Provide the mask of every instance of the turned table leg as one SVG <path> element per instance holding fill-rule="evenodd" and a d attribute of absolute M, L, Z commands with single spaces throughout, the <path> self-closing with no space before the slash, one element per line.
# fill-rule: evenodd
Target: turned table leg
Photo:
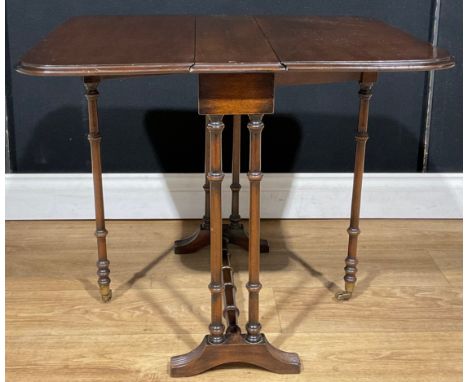
<path fill-rule="evenodd" d="M 233 134 L 232 157 L 232 183 L 230 187 L 232 192 L 231 213 L 229 219 L 229 223 L 224 225 L 223 229 L 224 235 L 229 241 L 229 243 L 239 246 L 247 251 L 249 247 L 249 239 L 244 229 L 239 212 L 239 193 L 241 189 L 240 180 L 240 166 L 241 144 L 241 115 L 233 115 Z M 269 253 L 269 245 L 267 240 L 260 239 L 260 253 Z"/>
<path fill-rule="evenodd" d="M 203 221 L 201 225 L 201 229 L 206 230 L 210 230 L 210 183 L 208 179 L 208 174 L 210 167 L 210 133 L 207 128 L 208 122 L 209 124 L 208 116 L 205 116 L 205 155 L 204 162 L 205 182 L 203 186 L 205 193 L 205 212 L 203 217 Z"/>
<path fill-rule="evenodd" d="M 248 178 L 250 182 L 250 205 L 249 228 L 249 259 L 248 263 L 249 273 L 249 279 L 246 286 L 249 292 L 249 304 L 248 321 L 246 325 L 247 334 L 247 340 L 254 343 L 261 340 L 260 329 L 261 331 L 261 325 L 259 321 L 259 293 L 262 286 L 259 279 L 260 265 L 260 185 L 263 175 L 261 171 L 261 133 L 264 126 L 262 119 L 263 115 L 259 114 L 249 115 L 248 128 L 250 132 L 250 153 Z"/>
<path fill-rule="evenodd" d="M 174 250 L 175 254 L 187 254 L 195 252 L 209 245 L 210 241 L 210 187 L 208 179 L 208 175 L 210 160 L 209 152 L 210 148 L 209 137 L 209 132 L 207 128 L 208 120 L 208 116 L 205 116 L 205 157 L 204 161 L 205 181 L 203 188 L 205 192 L 205 211 L 202 222 L 199 227 L 195 232 L 184 238 L 179 240 L 176 240 L 174 244 Z"/>
<path fill-rule="evenodd" d="M 224 331 L 225 327 L 222 321 L 223 306 L 222 265 L 222 244 L 223 240 L 222 233 L 221 187 L 224 176 L 222 168 L 222 132 L 224 128 L 224 124 L 222 121 L 223 115 L 209 115 L 207 127 L 210 137 L 210 164 L 208 178 L 210 185 L 210 229 L 211 233 L 210 242 L 210 259 L 211 281 L 209 288 L 212 294 L 211 303 L 211 321 L 209 328 L 210 333 L 209 342 L 213 344 L 218 344 L 224 342 Z"/>
<path fill-rule="evenodd" d="M 231 213 L 229 219 L 229 223 L 223 225 L 223 236 L 228 239 L 229 243 L 239 246 L 248 251 L 248 237 L 244 230 L 239 211 L 239 194 L 241 187 L 239 179 L 240 175 L 241 126 L 241 115 L 233 115 L 233 134 L 232 157 L 232 183 L 230 187 L 232 191 Z M 180 240 L 176 240 L 174 244 L 174 252 L 177 254 L 187 254 L 195 252 L 210 244 L 210 205 L 209 182 L 207 177 L 209 166 L 209 131 L 205 129 L 205 183 L 203 187 L 205 191 L 205 212 L 201 225 L 195 232 Z M 261 239 L 260 244 L 260 249 L 261 253 L 269 253 L 269 245 L 267 240 Z M 208 124 L 208 116 L 205 116 L 205 128 Z"/>
<path fill-rule="evenodd" d="M 101 137 L 98 124 L 97 99 L 99 94 L 97 88 L 100 79 L 93 77 L 85 77 L 84 81 L 85 91 L 88 107 L 89 129 L 88 139 L 90 144 L 94 190 L 96 231 L 95 234 L 97 238 L 98 256 L 97 267 L 98 283 L 102 300 L 104 302 L 109 302 L 113 294 L 110 288 L 109 267 L 109 262 L 107 258 L 107 254 L 106 241 L 107 231 L 105 227 L 104 206 L 103 195 L 101 162 L 100 145 Z"/>
<path fill-rule="evenodd" d="M 210 170 L 208 177 L 210 184 L 211 237 L 210 256 L 211 280 L 209 287 L 212 294 L 211 301 L 211 322 L 209 326 L 209 332 L 200 345 L 190 352 L 171 358 L 170 371 L 172 377 L 185 377 L 195 375 L 220 365 L 239 362 L 255 365 L 277 373 L 299 373 L 302 368 L 298 354 L 281 351 L 270 344 L 265 335 L 261 333 L 261 325 L 259 321 L 259 293 L 261 286 L 259 279 L 260 249 L 260 183 L 262 176 L 260 164 L 261 146 L 262 114 L 250 115 L 250 167 L 248 175 L 251 185 L 250 202 L 249 279 L 246 286 L 249 292 L 249 304 L 248 321 L 246 325 L 247 334 L 242 334 L 237 322 L 239 311 L 235 303 L 235 288 L 227 245 L 229 240 L 222 238 L 221 201 L 221 184 L 223 177 L 221 158 L 221 134 L 224 127 L 221 115 L 211 115 L 207 128 L 210 132 Z M 221 320 L 223 313 L 228 325 L 227 330 Z M 223 296 L 225 308 L 223 312 L 222 308 Z"/>
<path fill-rule="evenodd" d="M 261 330 L 259 319 L 259 293 L 261 286 L 259 279 L 260 251 L 260 181 L 262 177 L 260 162 L 261 156 L 261 132 L 263 127 L 262 118 L 264 113 L 273 113 L 274 76 L 268 72 L 258 74 L 199 74 L 199 114 L 208 116 L 207 128 L 210 138 L 210 163 L 208 177 L 210 184 L 210 257 L 211 279 L 209 286 L 211 293 L 211 321 L 208 333 L 198 347 L 188 353 L 176 356 L 171 358 L 170 367 L 171 377 L 185 377 L 195 375 L 220 365 L 239 362 L 258 366 L 277 373 L 299 373 L 302 368 L 298 354 L 281 351 L 270 344 Z M 248 246 L 249 254 L 249 279 L 246 286 L 249 292 L 249 307 L 247 333 L 243 333 L 237 323 L 238 309 L 235 303 L 235 286 L 228 248 L 231 239 L 223 231 L 221 211 L 221 185 L 224 175 L 222 169 L 222 152 L 221 137 L 224 126 L 222 119 L 225 114 L 246 114 L 251 116 L 248 126 L 250 133 L 250 163 L 248 177 L 251 185 L 250 198 L 250 217 Z M 237 221 L 238 210 L 234 201 L 232 214 Z M 238 159 L 234 158 L 233 173 L 238 169 Z M 227 330 L 222 322 L 224 298 L 224 316 L 227 322 Z M 234 135 L 234 146 L 240 141 L 240 135 Z M 240 127 L 240 117 L 234 119 L 234 125 Z M 233 175 L 233 184 L 238 183 L 238 176 Z M 250 102 L 239 100 L 239 94 Z"/>
<path fill-rule="evenodd" d="M 231 210 L 231 214 L 229 218 L 230 223 L 229 224 L 229 229 L 237 229 L 241 228 L 240 222 L 241 218 L 239 214 L 239 193 L 241 188 L 240 181 L 240 158 L 241 136 L 241 115 L 233 115 L 233 133 L 232 156 L 232 182 L 230 186 L 232 193 Z"/>
<path fill-rule="evenodd" d="M 339 300 L 350 300 L 357 280 L 356 276 L 358 263 L 357 252 L 358 237 L 360 233 L 359 225 L 362 184 L 364 168 L 366 143 L 368 139 L 368 135 L 367 131 L 368 127 L 369 103 L 372 93 L 372 89 L 373 85 L 376 80 L 376 73 L 363 73 L 360 83 L 359 98 L 360 98 L 359 117 L 357 132 L 355 137 L 356 145 L 354 173 L 352 197 L 350 223 L 350 225 L 347 231 L 349 235 L 348 250 L 347 256 L 345 260 L 345 274 L 344 278 L 345 284 L 345 290 L 337 293 L 335 297 Z"/>

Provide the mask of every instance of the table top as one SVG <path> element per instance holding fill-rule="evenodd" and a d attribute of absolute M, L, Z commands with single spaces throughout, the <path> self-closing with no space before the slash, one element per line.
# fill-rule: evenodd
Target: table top
<path fill-rule="evenodd" d="M 18 64 L 17 70 L 25 74 L 43 76 L 121 76 L 173 73 L 201 72 L 220 73 L 296 71 L 335 72 L 347 72 L 414 71 L 444 69 L 454 66 L 454 60 L 446 50 L 437 48 L 402 31 L 377 20 L 359 17 L 279 16 L 169 16 L 147 15 L 143 16 L 84 16 L 72 18 L 53 31 L 28 52 Z"/>

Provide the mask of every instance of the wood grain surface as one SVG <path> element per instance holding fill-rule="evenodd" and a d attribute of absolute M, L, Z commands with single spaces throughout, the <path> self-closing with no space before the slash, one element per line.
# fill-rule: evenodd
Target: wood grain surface
<path fill-rule="evenodd" d="M 196 16 L 196 45 L 195 62 L 191 72 L 212 72 L 216 71 L 229 72 L 282 71 L 283 67 L 253 17 L 245 16 Z"/>
<path fill-rule="evenodd" d="M 256 368 L 236 365 L 222 367 L 190 379 L 196 381 L 219 379 L 225 381 L 384 381 L 461 381 L 462 327 L 462 222 L 454 220 L 361 220 L 359 279 L 352 300 L 342 303 L 333 301 L 334 292 L 342 286 L 343 255 L 347 244 L 347 220 L 262 221 L 262 234 L 269 240 L 271 253 L 261 255 L 261 278 L 260 321 L 272 344 L 284 350 L 298 352 L 304 365 L 303 373 L 293 376 L 275 375 Z M 171 246 L 172 241 L 197 228 L 199 221 L 108 221 L 108 247 L 114 295 L 111 304 L 102 304 L 96 286 L 94 221 L 39 221 L 35 222 L 6 222 L 6 364 L 8 381 L 171 381 L 167 369 L 170 356 L 186 352 L 197 346 L 206 332 L 210 317 L 209 270 L 209 248 L 189 255 L 174 255 Z M 232 246 L 232 263 L 237 284 L 241 286 L 248 281 L 246 252 Z M 242 326 L 247 320 L 247 294 L 245 288 L 238 287 L 237 302 L 241 310 L 239 321 Z"/>
<path fill-rule="evenodd" d="M 289 70 L 344 71 L 406 71 L 438 69 L 453 66 L 453 61 L 448 52 L 440 48 L 435 48 L 428 43 L 417 39 L 405 32 L 375 19 L 357 17 L 289 16 L 264 16 L 256 18 L 260 26 L 279 59 Z"/>
<path fill-rule="evenodd" d="M 246 73 L 224 74 L 212 74 L 204 73 L 199 75 L 198 113 L 202 115 L 212 114 L 223 115 L 270 114 L 274 112 L 274 75 L 271 73 Z"/>
<path fill-rule="evenodd" d="M 339 72 L 366 71 L 405 71 L 430 70 L 450 68 L 455 62 L 448 52 L 413 37 L 405 32 L 379 21 L 359 17 L 277 16 L 173 16 L 148 16 L 81 16 L 70 19 L 45 37 L 20 60 L 16 70 L 25 74 L 43 76 L 126 76 L 189 72 L 233 73 L 262 71 L 273 72 L 289 70 L 300 71 Z"/>
<path fill-rule="evenodd" d="M 195 18 L 190 16 L 82 16 L 73 18 L 58 27 L 34 47 L 22 58 L 18 70 L 26 74 L 47 75 L 96 76 L 104 75 L 148 74 L 188 72 L 194 61 L 194 48 Z"/>

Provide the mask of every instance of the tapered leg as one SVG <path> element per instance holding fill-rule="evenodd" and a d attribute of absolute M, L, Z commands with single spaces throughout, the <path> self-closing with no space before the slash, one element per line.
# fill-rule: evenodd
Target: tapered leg
<path fill-rule="evenodd" d="M 102 302 L 109 302 L 113 294 L 110 288 L 109 267 L 109 262 L 107 258 L 106 238 L 107 232 L 105 225 L 102 179 L 100 145 L 101 137 L 98 124 L 97 99 L 99 94 L 97 90 L 99 79 L 94 77 L 87 77 L 84 79 L 85 93 L 88 105 L 89 131 L 88 139 L 90 143 L 94 189 L 96 232 L 98 252 L 97 270 L 98 280 Z"/>
<path fill-rule="evenodd" d="M 376 78 L 370 78 L 363 76 L 360 83 L 359 97 L 360 97 L 359 119 L 356 137 L 355 136 L 356 144 L 354 174 L 351 209 L 350 225 L 347 231 L 349 235 L 348 250 L 347 256 L 345 260 L 345 274 L 344 278 L 345 284 L 345 290 L 337 293 L 335 297 L 339 300 L 347 300 L 351 298 L 356 283 L 357 263 L 358 265 L 357 252 L 358 236 L 360 232 L 359 226 L 362 184 L 364 169 L 366 143 L 368 138 L 367 130 L 368 126 L 369 102 L 372 95 L 372 87 Z"/>
<path fill-rule="evenodd" d="M 218 344 L 224 342 L 224 331 L 225 327 L 222 322 L 223 302 L 222 269 L 222 220 L 221 197 L 221 187 L 224 176 L 222 168 L 222 132 L 224 128 L 224 124 L 222 121 L 223 115 L 208 115 L 208 121 L 207 128 L 210 138 L 210 164 L 208 178 L 210 185 L 210 229 L 211 233 L 210 242 L 210 259 L 211 281 L 209 288 L 212 294 L 211 301 L 211 322 L 209 326 L 210 334 L 208 338 L 209 342 L 213 344 Z"/>
<path fill-rule="evenodd" d="M 261 340 L 261 325 L 259 321 L 259 293 L 262 286 L 259 279 L 260 263 L 260 185 L 263 175 L 261 171 L 261 133 L 264 126 L 262 119 L 263 115 L 259 114 L 249 115 L 248 128 L 250 132 L 250 154 L 248 178 L 250 182 L 250 205 L 249 228 L 249 279 L 246 286 L 249 292 L 249 304 L 248 321 L 246 325 L 247 335 L 247 340 L 252 343 L 257 342 Z"/>

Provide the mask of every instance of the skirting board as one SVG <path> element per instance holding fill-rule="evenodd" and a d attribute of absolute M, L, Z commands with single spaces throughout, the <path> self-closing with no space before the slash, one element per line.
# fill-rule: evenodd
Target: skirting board
<path fill-rule="evenodd" d="M 103 174 L 106 217 L 110 219 L 157 219 L 202 218 L 204 206 L 203 174 Z M 362 218 L 462 218 L 462 174 L 415 174 L 396 174 L 368 173 L 364 177 L 361 214 Z M 6 174 L 6 220 L 17 220 L 94 219 L 94 211 L 92 179 L 90 174 Z M 329 173 L 324 174 L 310 173 L 278 174 L 266 173 L 262 182 L 261 212 L 263 218 L 349 218 L 353 174 Z M 248 182 L 244 173 L 240 180 L 243 187 L 240 193 L 241 203 L 241 216 L 248 217 Z M 228 218 L 230 206 L 230 175 L 227 174 L 223 183 L 223 216 Z"/>

